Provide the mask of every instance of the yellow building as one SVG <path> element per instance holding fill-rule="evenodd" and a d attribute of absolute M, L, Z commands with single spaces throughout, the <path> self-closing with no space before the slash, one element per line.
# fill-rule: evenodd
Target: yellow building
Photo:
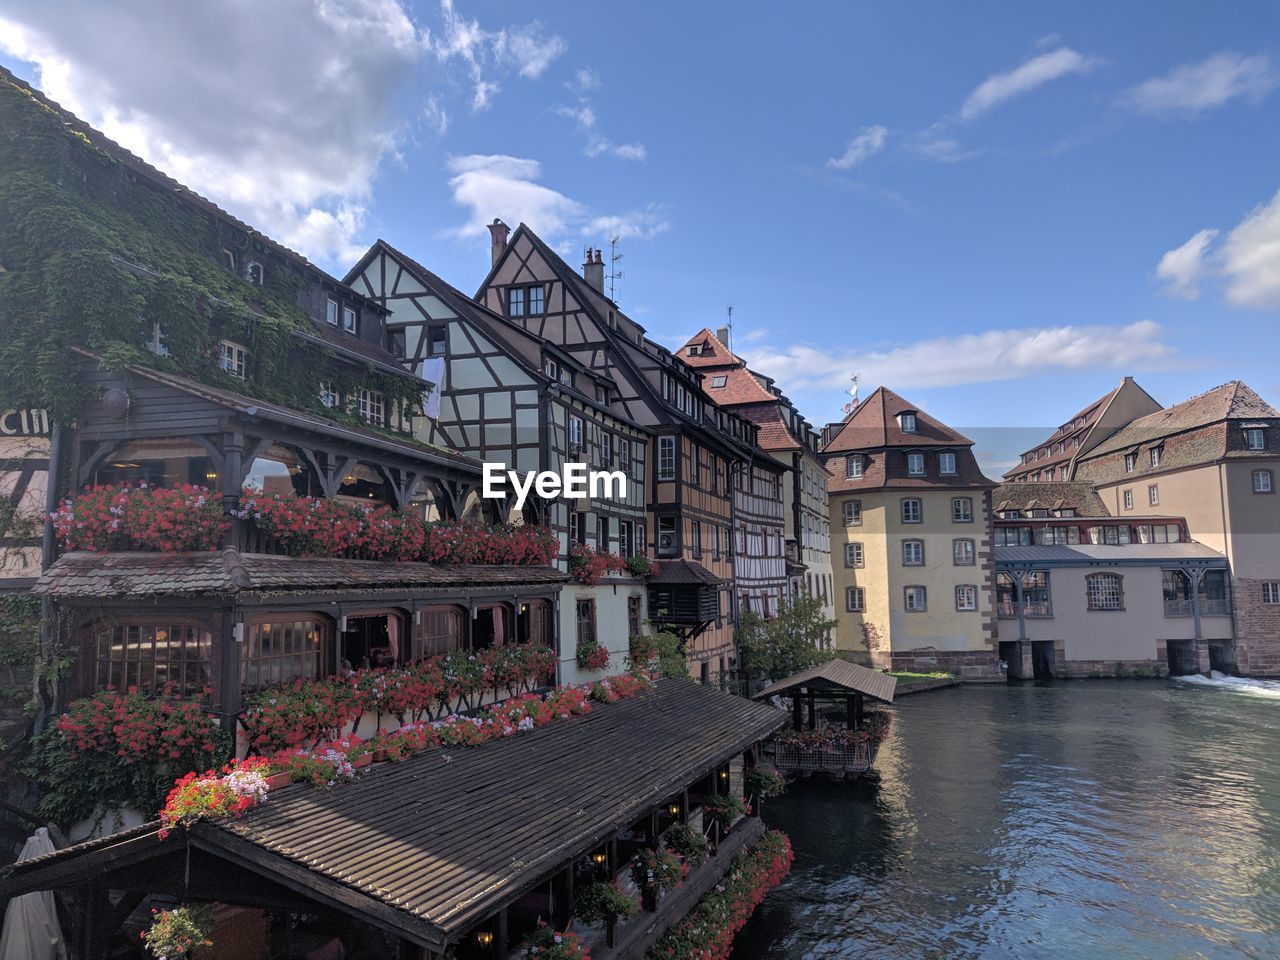
<path fill-rule="evenodd" d="M 982 474 L 972 452 L 972 442 L 885 388 L 879 388 L 838 423 L 825 429 L 822 456 L 829 475 L 832 559 L 836 589 L 837 648 L 852 651 L 876 668 L 952 670 L 972 680 L 1002 677 L 995 643 L 994 574 L 990 532 L 992 482 Z"/>

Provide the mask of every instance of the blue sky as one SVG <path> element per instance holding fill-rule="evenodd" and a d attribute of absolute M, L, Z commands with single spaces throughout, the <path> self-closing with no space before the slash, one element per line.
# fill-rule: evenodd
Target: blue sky
<path fill-rule="evenodd" d="M 576 263 L 584 246 L 622 234 L 620 305 L 669 346 L 734 308 L 735 348 L 778 381 L 816 423 L 838 415 L 854 371 L 865 393 L 882 382 L 983 441 L 993 466 L 1130 373 L 1165 404 L 1239 377 L 1280 403 L 1275 330 L 1280 300 L 1280 6 L 1273 3 L 835 4 L 797 9 L 733 4 L 433 3 L 211 0 L 195 13 L 179 4 L 0 1 L 0 61 L 153 162 L 339 274 L 366 243 L 384 236 L 469 292 L 483 276 L 488 258 L 484 221 L 525 219 Z"/>

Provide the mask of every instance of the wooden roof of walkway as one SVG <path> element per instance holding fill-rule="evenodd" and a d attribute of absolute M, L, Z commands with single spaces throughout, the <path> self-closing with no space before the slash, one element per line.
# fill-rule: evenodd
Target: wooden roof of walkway
<path fill-rule="evenodd" d="M 884 673 L 869 669 L 842 659 L 834 659 L 806 669 L 774 682 L 754 695 L 757 700 L 777 695 L 784 696 L 801 687 L 824 688 L 835 688 L 857 693 L 888 703 L 893 702 L 896 686 L 896 678 Z"/>
<path fill-rule="evenodd" d="M 118 889 L 148 882 L 140 869 L 148 859 L 182 854 L 186 845 L 311 899 L 342 910 L 437 951 L 658 805 L 785 725 L 784 712 L 684 680 L 663 679 L 647 694 L 611 705 L 598 705 L 586 716 L 471 749 L 431 749 L 398 764 L 376 764 L 354 782 L 326 790 L 299 785 L 283 788 L 238 820 L 202 822 L 161 841 L 155 823 L 19 864 L 0 876 L 0 895 L 81 883 L 88 874 L 128 867 L 104 879 Z"/>

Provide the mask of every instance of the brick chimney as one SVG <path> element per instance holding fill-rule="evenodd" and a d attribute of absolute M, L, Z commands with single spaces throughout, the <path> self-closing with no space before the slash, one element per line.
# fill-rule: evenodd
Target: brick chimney
<path fill-rule="evenodd" d="M 728 348 L 730 348 L 729 340 L 730 332 L 728 326 L 722 326 L 715 329 L 715 337 Z"/>
<path fill-rule="evenodd" d="M 505 251 L 511 229 L 498 217 L 488 227 L 491 234 L 491 267 L 496 265 Z"/>
<path fill-rule="evenodd" d="M 583 277 L 592 288 L 599 293 L 603 293 L 604 281 L 604 267 L 601 255 L 601 250 L 588 248 L 586 254 L 583 265 Z"/>

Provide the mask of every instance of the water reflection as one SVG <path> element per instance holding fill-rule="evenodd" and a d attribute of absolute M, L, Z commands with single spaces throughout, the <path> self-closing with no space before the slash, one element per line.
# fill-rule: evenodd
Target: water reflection
<path fill-rule="evenodd" d="M 1280 948 L 1280 706 L 1266 698 L 1173 683 L 1089 681 L 1045 687 L 967 687 L 903 699 L 874 775 L 856 784 L 800 783 L 766 808 L 766 819 L 791 834 L 796 853 L 795 871 L 740 935 L 734 958 L 886 958 L 1027 957 L 1091 958 L 1276 957 Z"/>

